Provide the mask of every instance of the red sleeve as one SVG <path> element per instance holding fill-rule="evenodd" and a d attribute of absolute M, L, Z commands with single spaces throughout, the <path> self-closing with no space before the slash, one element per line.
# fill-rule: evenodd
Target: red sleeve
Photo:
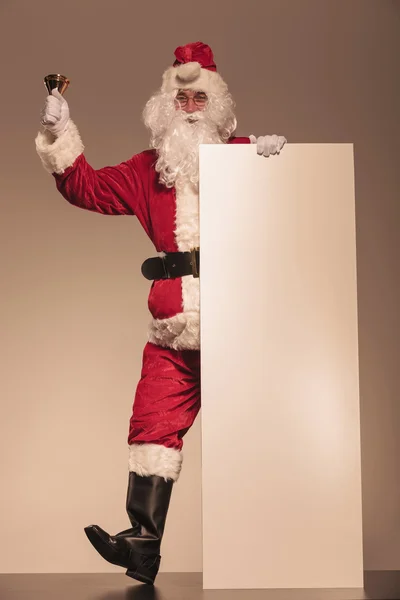
<path fill-rule="evenodd" d="M 143 194 L 143 189 L 141 179 L 135 168 L 133 158 L 116 166 L 109 166 L 96 170 L 89 165 L 83 153 L 77 157 L 72 166 L 68 167 L 62 174 L 53 173 L 57 188 L 64 198 L 73 205 L 94 212 L 110 215 L 134 215 Z"/>
<path fill-rule="evenodd" d="M 251 143 L 249 137 L 231 137 L 228 141 L 229 144 L 249 144 Z"/>

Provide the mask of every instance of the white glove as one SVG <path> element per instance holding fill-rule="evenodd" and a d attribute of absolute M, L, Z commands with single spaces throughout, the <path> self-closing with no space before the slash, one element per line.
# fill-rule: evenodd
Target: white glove
<path fill-rule="evenodd" d="M 249 136 L 251 143 L 257 144 L 257 153 L 266 157 L 275 154 L 279 154 L 284 145 L 287 141 L 285 137 L 276 135 L 272 135 L 260 136 L 257 138 L 253 135 Z"/>
<path fill-rule="evenodd" d="M 70 116 L 68 103 L 55 87 L 50 95 L 47 96 L 44 107 L 41 113 L 41 124 L 57 138 L 66 130 Z"/>

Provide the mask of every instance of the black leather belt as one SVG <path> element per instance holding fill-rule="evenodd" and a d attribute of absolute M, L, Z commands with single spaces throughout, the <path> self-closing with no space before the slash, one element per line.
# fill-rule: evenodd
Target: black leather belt
<path fill-rule="evenodd" d="M 198 247 L 187 252 L 174 252 L 166 253 L 165 256 L 161 256 L 147 259 L 142 265 L 141 270 L 144 277 L 149 280 L 167 279 L 181 277 L 188 275 L 193 275 L 193 277 L 198 278 L 200 269 L 200 252 Z"/>

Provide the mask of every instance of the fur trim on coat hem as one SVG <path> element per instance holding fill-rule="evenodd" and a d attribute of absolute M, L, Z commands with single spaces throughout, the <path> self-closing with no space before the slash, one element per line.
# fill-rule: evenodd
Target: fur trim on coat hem
<path fill-rule="evenodd" d="M 178 314 L 173 317 L 165 319 L 153 319 L 149 326 L 148 335 L 148 339 L 151 343 L 176 350 L 200 350 L 200 316 L 199 312 L 192 312 L 183 312 Z"/>

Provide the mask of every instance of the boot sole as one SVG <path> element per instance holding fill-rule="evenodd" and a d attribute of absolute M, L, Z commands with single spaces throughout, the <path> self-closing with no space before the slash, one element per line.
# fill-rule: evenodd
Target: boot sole
<path fill-rule="evenodd" d="M 128 569 L 126 572 L 126 575 L 142 583 L 149 585 L 154 585 L 154 580 L 147 578 L 139 573 Z"/>

